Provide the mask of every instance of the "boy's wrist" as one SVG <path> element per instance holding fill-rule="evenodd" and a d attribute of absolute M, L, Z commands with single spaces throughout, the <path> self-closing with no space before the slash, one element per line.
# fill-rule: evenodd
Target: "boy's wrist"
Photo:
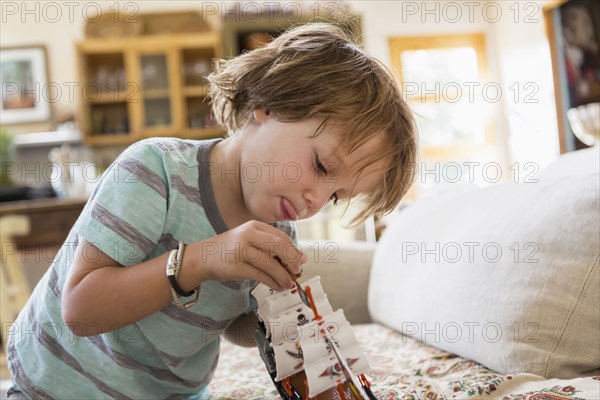
<path fill-rule="evenodd" d="M 181 288 L 185 291 L 191 291 L 196 289 L 204 281 L 208 280 L 205 269 L 206 264 L 200 261 L 202 260 L 201 253 L 201 247 L 198 242 L 187 244 L 186 246 L 182 261 L 178 282 Z"/>

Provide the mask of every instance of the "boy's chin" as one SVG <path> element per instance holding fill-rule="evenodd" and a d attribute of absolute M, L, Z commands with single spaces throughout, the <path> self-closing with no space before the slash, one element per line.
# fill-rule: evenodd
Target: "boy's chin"
<path fill-rule="evenodd" d="M 280 221 L 279 219 L 278 219 L 274 216 L 265 215 L 260 213 L 251 213 L 252 219 L 261 222 L 270 224 L 273 223 Z"/>

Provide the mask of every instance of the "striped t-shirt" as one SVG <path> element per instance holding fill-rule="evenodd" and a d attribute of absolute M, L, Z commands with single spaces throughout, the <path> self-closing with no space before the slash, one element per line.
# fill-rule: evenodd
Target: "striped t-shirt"
<path fill-rule="evenodd" d="M 172 304 L 142 320 L 119 329 L 94 336 L 97 329 L 92 323 L 83 329 L 93 336 L 81 337 L 73 335 L 63 321 L 61 313 L 61 294 L 79 239 L 85 238 L 125 267 L 151 259 L 177 247 L 178 240 L 187 243 L 208 239 L 228 229 L 218 210 L 211 185 L 209 157 L 210 149 L 218 140 L 202 141 L 156 138 L 141 141 L 128 148 L 103 175 L 96 188 L 48 271 L 36 287 L 26 306 L 18 317 L 8 343 L 9 366 L 16 388 L 32 399 L 198 399 L 208 397 L 207 386 L 217 365 L 221 332 L 237 317 L 254 309 L 257 303 L 249 293 L 257 282 L 251 280 L 207 281 L 202 284 L 201 301 L 186 311 Z M 275 223 L 277 227 L 295 239 L 295 231 L 291 223 Z"/>

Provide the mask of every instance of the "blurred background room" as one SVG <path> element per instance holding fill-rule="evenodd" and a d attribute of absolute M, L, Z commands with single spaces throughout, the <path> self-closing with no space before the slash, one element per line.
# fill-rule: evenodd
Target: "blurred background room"
<path fill-rule="evenodd" d="M 226 2 L 196 1 L 83 1 L 79 2 L 1 1 L 1 155 L 0 208 L 2 247 L 2 328 L 48 267 L 102 173 L 126 146 L 147 137 L 170 136 L 192 139 L 215 138 L 226 134 L 211 117 L 206 77 L 215 58 L 226 58 L 257 48 L 290 26 L 316 21 L 328 21 L 341 25 L 368 53 L 382 60 L 396 75 L 415 115 L 420 130 L 421 158 L 415 168 L 416 180 L 404 204 L 426 197 L 498 184 L 535 181 L 537 173 L 562 153 L 597 145 L 600 95 L 599 35 L 599 2 L 583 0 L 511 1 L 397 1 L 248 1 Z M 344 229 L 359 205 L 330 208 L 312 219 L 297 224 L 301 240 L 375 241 L 385 227 L 385 218 L 372 219 L 358 228 Z"/>

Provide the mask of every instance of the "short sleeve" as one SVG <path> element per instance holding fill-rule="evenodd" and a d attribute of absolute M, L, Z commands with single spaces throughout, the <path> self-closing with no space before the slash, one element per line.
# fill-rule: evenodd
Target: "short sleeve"
<path fill-rule="evenodd" d="M 296 228 L 295 223 L 294 223 L 290 221 L 282 221 L 278 222 L 275 222 L 271 224 L 273 226 L 286 233 L 295 244 L 298 244 L 298 241 Z"/>
<path fill-rule="evenodd" d="M 168 168 L 161 149 L 150 140 L 144 140 L 133 145 L 124 151 L 112 165 L 105 171 L 78 222 L 77 234 L 93 244 L 116 261 L 125 266 L 135 265 L 143 261 L 153 251 L 161 236 L 165 226 L 168 203 Z"/>

